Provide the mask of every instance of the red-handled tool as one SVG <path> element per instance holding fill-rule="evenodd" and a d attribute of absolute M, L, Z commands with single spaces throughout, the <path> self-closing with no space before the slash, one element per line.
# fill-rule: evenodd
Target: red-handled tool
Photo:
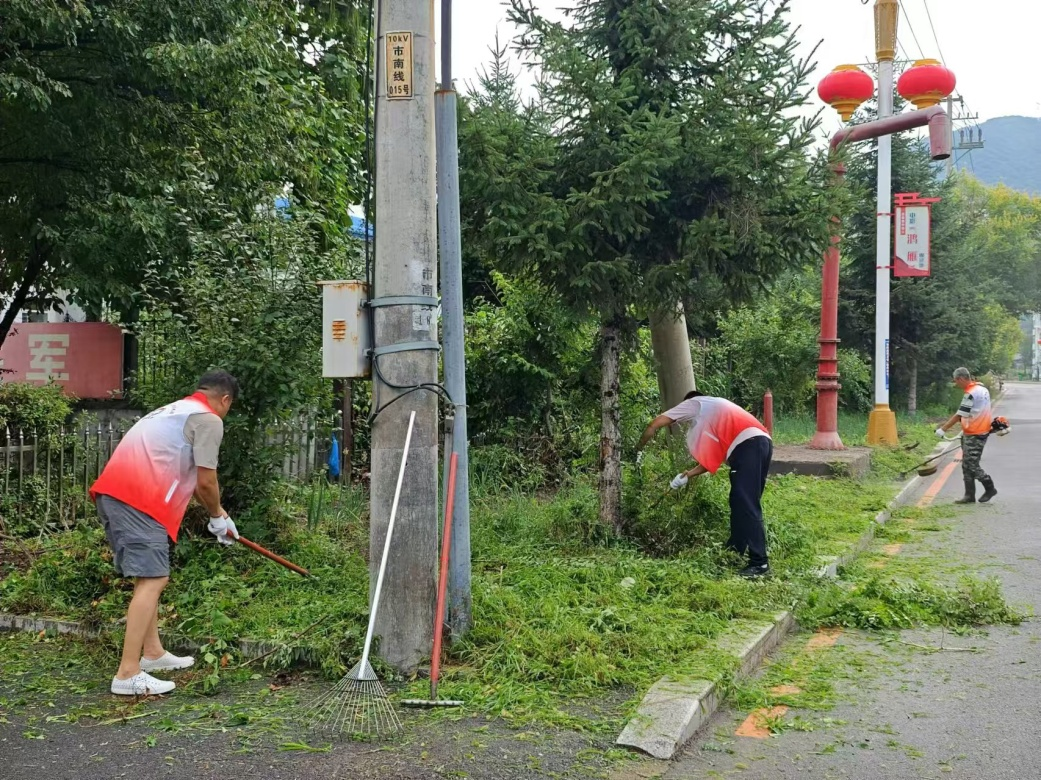
<path fill-rule="evenodd" d="M 240 535 L 236 540 L 250 549 L 262 555 L 288 569 L 305 577 L 313 579 L 318 578 L 305 569 L 270 551 L 258 544 Z"/>
<path fill-rule="evenodd" d="M 450 459 L 441 552 L 438 590 L 434 628 L 433 646 L 431 660 L 431 692 L 429 700 L 406 700 L 401 703 L 406 706 L 419 707 L 449 707 L 462 706 L 464 702 L 456 700 L 438 700 L 437 696 L 440 668 L 446 595 L 451 545 L 451 534 L 458 458 L 458 454 L 453 452 Z"/>

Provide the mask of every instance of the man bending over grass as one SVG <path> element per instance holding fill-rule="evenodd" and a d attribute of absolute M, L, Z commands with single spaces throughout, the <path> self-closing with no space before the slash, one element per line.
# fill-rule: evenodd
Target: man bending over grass
<path fill-rule="evenodd" d="M 173 656 L 163 648 L 157 626 L 159 597 L 170 577 L 170 543 L 175 543 L 187 506 L 194 495 L 210 514 L 209 530 L 222 544 L 229 545 L 239 536 L 236 527 L 221 505 L 217 476 L 218 454 L 223 436 L 223 420 L 240 393 L 237 380 L 226 371 L 212 371 L 201 377 L 195 394 L 153 411 L 135 424 L 121 441 L 90 492 L 103 523 L 118 574 L 135 578 L 135 590 L 128 609 L 121 662 L 110 686 L 113 695 L 149 695 L 170 693 L 176 684 L 153 677 L 150 672 L 176 670 L 193 666 L 194 658 Z"/>
<path fill-rule="evenodd" d="M 690 455 L 698 464 L 692 469 L 678 474 L 669 485 L 674 490 L 687 485 L 690 478 L 709 472 L 714 474 L 725 461 L 730 467 L 730 497 L 731 531 L 727 547 L 743 556 L 748 555 L 748 565 L 739 571 L 740 576 L 754 578 L 768 575 L 769 569 L 761 501 L 772 459 L 772 440 L 765 428 L 755 417 L 731 401 L 692 391 L 685 396 L 685 400 L 652 421 L 645 431 L 637 447 L 640 451 L 659 430 L 675 423 L 688 423 L 687 444 Z"/>

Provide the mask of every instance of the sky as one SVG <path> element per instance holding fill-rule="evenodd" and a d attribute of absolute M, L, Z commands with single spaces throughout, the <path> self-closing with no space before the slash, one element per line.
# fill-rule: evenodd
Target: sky
<path fill-rule="evenodd" d="M 903 11 L 899 19 L 898 38 L 902 49 L 897 59 L 919 59 L 923 55 L 942 60 L 958 77 L 957 93 L 965 99 L 965 114 L 979 115 L 979 121 L 1010 115 L 1041 117 L 1041 79 L 1038 74 L 1036 46 L 1041 45 L 1037 33 L 1041 10 L 1036 0 L 901 0 Z M 816 57 L 817 70 L 811 78 L 814 85 L 836 65 L 865 63 L 874 59 L 873 1 L 863 5 L 862 0 L 792 0 L 790 20 L 802 28 L 799 34 L 804 57 L 821 41 Z M 498 32 L 502 41 L 509 41 L 515 34 L 500 0 L 453 0 L 453 75 L 461 91 L 490 59 L 489 48 Z M 536 7 L 549 14 L 569 4 L 568 0 L 536 0 Z M 837 129 L 842 125 L 836 113 L 827 112 L 826 129 Z M 440 30 L 439 3 L 435 0 L 438 16 L 436 29 Z"/>

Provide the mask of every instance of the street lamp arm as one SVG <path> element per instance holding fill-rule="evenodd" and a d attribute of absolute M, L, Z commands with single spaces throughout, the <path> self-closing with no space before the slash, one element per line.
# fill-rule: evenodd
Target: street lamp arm
<path fill-rule="evenodd" d="M 834 218 L 835 231 L 825 257 L 822 278 L 822 303 L 820 353 L 817 377 L 817 430 L 808 447 L 820 450 L 840 450 L 845 448 L 838 433 L 838 393 L 841 388 L 838 366 L 838 290 L 839 286 L 841 229 L 838 218 Z M 845 144 L 873 139 L 924 126 L 929 126 L 931 156 L 935 160 L 943 160 L 950 156 L 951 148 L 947 114 L 938 106 L 897 115 L 845 128 L 831 139 L 830 148 L 833 153 Z M 838 182 L 845 173 L 845 166 L 838 162 L 834 168 Z M 881 219 L 889 216 L 878 214 Z"/>
<path fill-rule="evenodd" d="M 830 145 L 832 153 L 846 143 L 853 143 L 877 138 L 921 127 L 929 126 L 930 134 L 930 147 L 932 159 L 937 161 L 947 159 L 951 154 L 950 140 L 947 127 L 949 119 L 944 109 L 938 106 L 928 108 L 884 118 L 844 128 L 832 137 Z"/>

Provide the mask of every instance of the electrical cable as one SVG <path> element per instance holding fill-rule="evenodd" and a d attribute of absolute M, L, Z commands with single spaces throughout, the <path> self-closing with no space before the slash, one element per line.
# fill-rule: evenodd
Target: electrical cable
<path fill-rule="evenodd" d="M 911 24 L 909 16 L 906 11 L 906 8 L 902 0 L 899 1 L 900 9 L 915 42 L 918 47 L 921 59 L 926 59 L 925 54 L 923 49 Z"/>
<path fill-rule="evenodd" d="M 923 0 L 923 2 L 928 20 L 931 28 L 934 39 L 937 45 L 937 50 L 940 55 L 941 61 L 946 68 L 946 59 L 943 54 L 942 50 L 931 15 L 927 0 Z"/>
<path fill-rule="evenodd" d="M 911 59 L 903 45 L 898 38 L 897 44 L 900 52 L 904 61 L 911 61 Z"/>

